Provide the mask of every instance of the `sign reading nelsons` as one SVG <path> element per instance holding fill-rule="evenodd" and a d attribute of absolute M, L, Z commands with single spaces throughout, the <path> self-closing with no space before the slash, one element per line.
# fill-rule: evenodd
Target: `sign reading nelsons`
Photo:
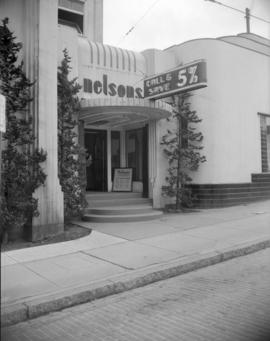
<path fill-rule="evenodd" d="M 173 94 L 205 87 L 207 86 L 206 69 L 206 63 L 203 59 L 202 60 L 187 64 L 167 72 L 150 77 L 144 80 L 144 98 L 154 99 L 163 98 Z"/>
<path fill-rule="evenodd" d="M 84 92 L 97 95 L 116 96 L 120 97 L 135 98 L 143 98 L 143 91 L 144 90 L 139 87 L 134 88 L 133 86 L 129 85 L 117 84 L 113 82 L 109 82 L 108 80 L 108 76 L 107 74 L 103 74 L 102 79 L 102 81 L 98 80 L 93 81 L 93 80 L 86 78 L 83 79 L 83 88 Z"/>

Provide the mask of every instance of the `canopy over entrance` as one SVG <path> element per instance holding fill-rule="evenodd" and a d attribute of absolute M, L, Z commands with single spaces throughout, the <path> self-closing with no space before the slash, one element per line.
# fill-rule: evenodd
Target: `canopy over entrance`
<path fill-rule="evenodd" d="M 95 126 L 101 128 L 114 128 L 112 129 L 129 127 L 138 124 L 142 124 L 151 120 L 158 120 L 166 118 L 170 116 L 172 112 L 172 106 L 162 101 L 153 101 L 145 99 L 123 98 L 101 98 L 99 99 L 81 99 L 81 108 L 80 119 L 84 121 L 86 126 Z"/>

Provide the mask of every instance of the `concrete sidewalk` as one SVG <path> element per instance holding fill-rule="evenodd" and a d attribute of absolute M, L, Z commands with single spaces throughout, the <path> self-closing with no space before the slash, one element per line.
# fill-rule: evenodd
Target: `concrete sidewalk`
<path fill-rule="evenodd" d="M 1 256 L 1 287 L 2 307 L 1 316 L 2 326 L 15 323 L 74 305 L 141 286 L 159 280 L 164 279 L 265 248 L 270 246 L 270 200 L 262 202 L 227 208 L 195 211 L 197 212 L 174 214 L 166 214 L 159 220 L 135 223 L 97 223 L 75 222 L 77 224 L 93 229 L 92 233 L 86 237 L 77 240 L 5 252 Z"/>

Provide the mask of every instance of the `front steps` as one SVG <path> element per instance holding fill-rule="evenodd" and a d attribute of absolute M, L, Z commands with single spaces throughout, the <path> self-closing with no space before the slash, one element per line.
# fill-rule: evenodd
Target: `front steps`
<path fill-rule="evenodd" d="M 126 193 L 109 192 L 111 193 L 89 192 L 85 195 L 88 202 L 88 208 L 86 208 L 85 213 L 82 219 L 86 221 L 107 223 L 118 222 L 130 222 L 145 221 L 157 219 L 162 216 L 162 212 L 153 209 L 152 207 L 151 200 L 147 198 L 142 198 L 141 193 L 134 193 L 130 192 Z"/>
<path fill-rule="evenodd" d="M 191 184 L 190 187 L 192 189 L 192 193 L 197 197 L 194 201 L 195 206 L 199 208 L 211 208 L 224 207 L 236 205 L 245 204 L 261 200 L 265 200 L 270 199 L 270 173 L 260 173 L 256 174 L 252 174 L 250 183 L 217 184 Z"/>

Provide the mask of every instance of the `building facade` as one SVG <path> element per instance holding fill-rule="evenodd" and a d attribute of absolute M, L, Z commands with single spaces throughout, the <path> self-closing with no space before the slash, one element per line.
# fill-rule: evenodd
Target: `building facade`
<path fill-rule="evenodd" d="M 39 200 L 40 216 L 33 220 L 37 237 L 60 232 L 63 228 L 63 195 L 57 174 L 57 66 L 63 58 L 63 49 L 67 48 L 72 61 L 71 77 L 77 77 L 82 87 L 80 94 L 81 105 L 79 135 L 80 143 L 86 148 L 89 161 L 86 171 L 88 191 L 111 192 L 113 187 L 114 168 L 133 168 L 132 190 L 152 199 L 154 209 L 163 208 L 167 200 L 161 196 L 161 188 L 164 183 L 168 164 L 160 145 L 161 139 L 167 128 L 167 119 L 172 114 L 171 97 L 154 100 L 144 98 L 144 78 L 204 59 L 207 70 L 207 86 L 193 91 L 191 102 L 192 109 L 196 110 L 202 120 L 198 128 L 204 134 L 203 153 L 207 159 L 192 176 L 193 180 L 192 190 L 197 194 L 197 205 L 204 207 L 224 206 L 252 199 L 261 199 L 270 196 L 270 188 L 257 182 L 261 180 L 260 174 L 270 173 L 270 40 L 251 34 L 243 34 L 215 39 L 201 39 L 190 41 L 161 50 L 151 49 L 139 53 L 103 44 L 103 9 L 101 0 L 1 0 L 0 7 L 1 17 L 10 17 L 10 26 L 19 40 L 23 42 L 23 56 L 27 77 L 36 81 L 33 91 L 34 101 L 31 108 L 34 118 L 38 146 L 44 148 L 49 154 L 44 168 L 47 175 L 46 185 L 35 193 Z"/>
<path fill-rule="evenodd" d="M 199 171 L 192 174 L 193 182 L 192 188 L 199 198 L 198 205 L 204 207 L 223 206 L 243 202 L 247 199 L 261 199 L 265 196 L 269 198 L 269 184 L 265 183 L 263 189 L 258 183 L 258 174 L 265 173 L 260 177 L 269 181 L 270 161 L 269 126 L 270 94 L 270 41 L 254 34 L 243 33 L 236 36 L 223 37 L 216 39 L 201 39 L 189 41 L 171 47 L 163 51 L 148 50 L 144 52 L 151 67 L 150 73 L 154 74 L 174 67 L 180 64 L 184 64 L 203 58 L 207 64 L 207 87 L 194 91 L 191 101 L 192 105 L 202 119 L 199 129 L 204 135 L 203 143 L 204 147 L 203 152 L 208 160 L 201 165 Z M 160 177 L 161 182 L 164 177 Z"/>

